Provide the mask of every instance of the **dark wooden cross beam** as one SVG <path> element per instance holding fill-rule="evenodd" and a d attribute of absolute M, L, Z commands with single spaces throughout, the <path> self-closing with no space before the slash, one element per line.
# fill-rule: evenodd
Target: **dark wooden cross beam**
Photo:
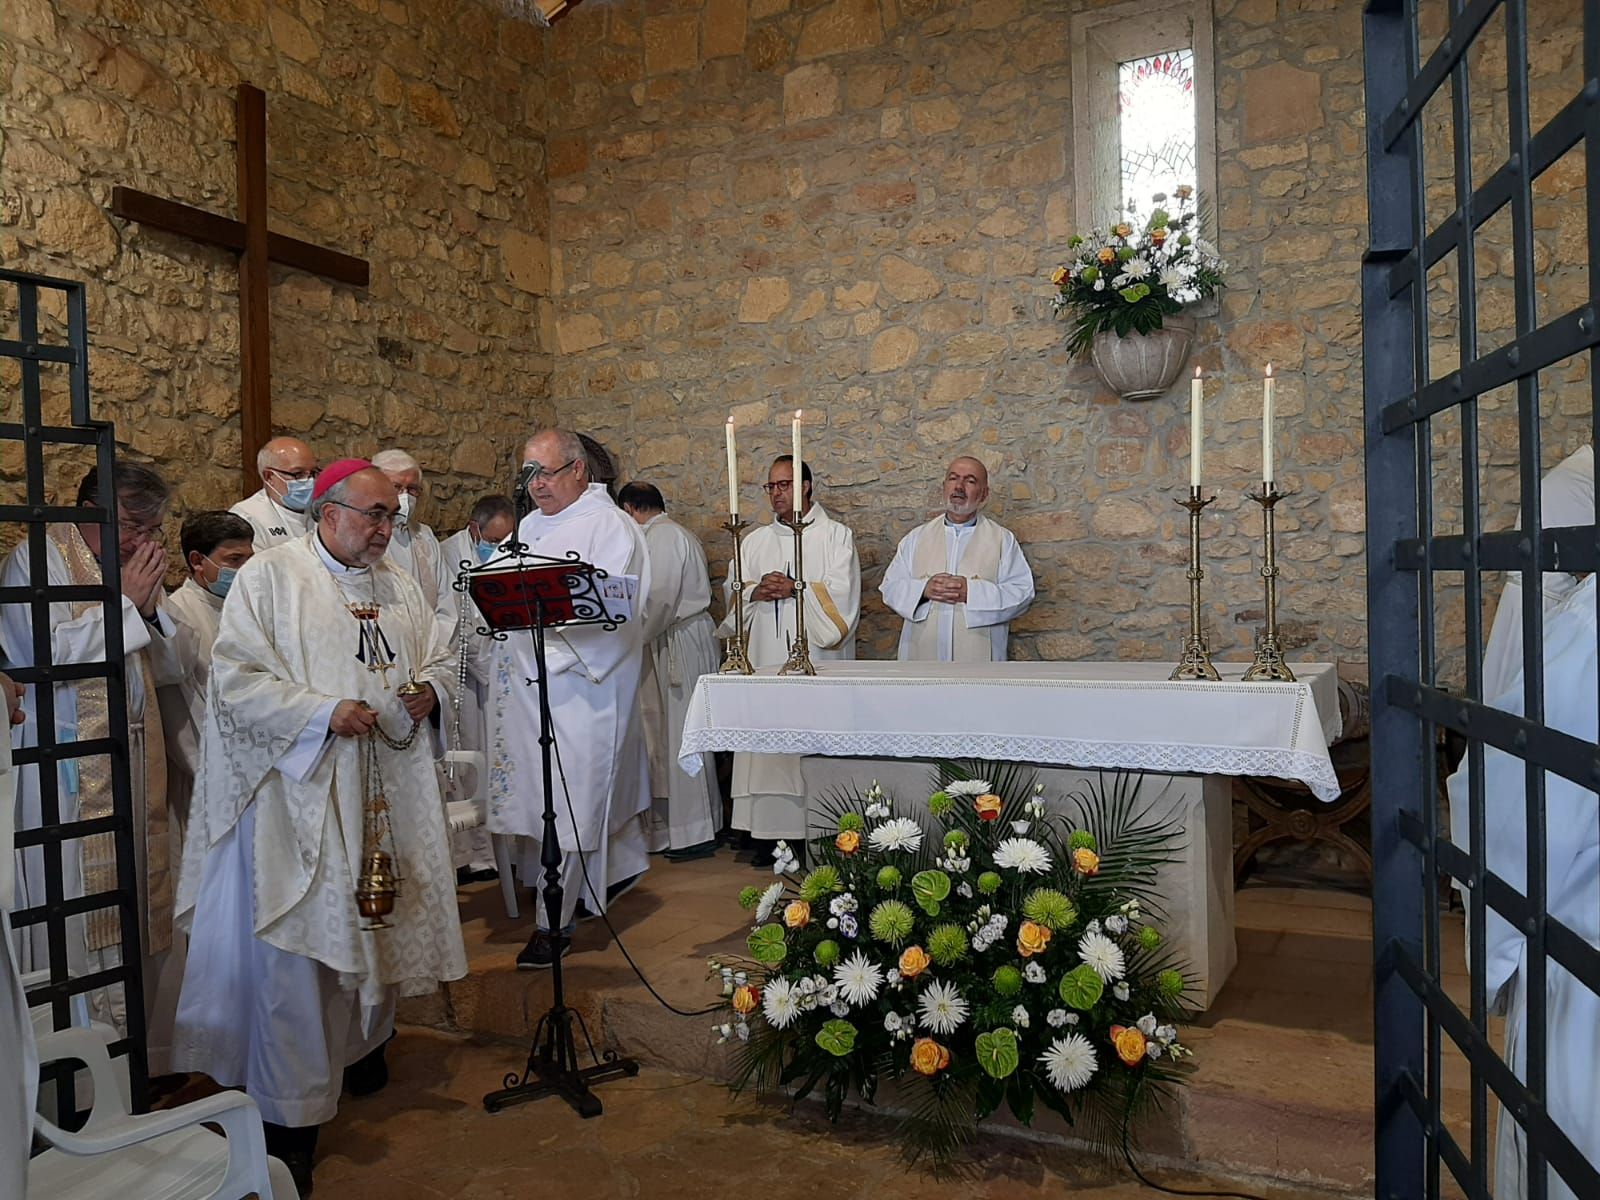
<path fill-rule="evenodd" d="M 144 192 L 118 186 L 113 189 L 111 211 L 116 216 L 203 243 L 229 249 L 239 255 L 240 285 L 241 402 L 243 481 L 246 494 L 260 487 L 255 462 L 258 451 L 273 436 L 271 411 L 268 264 L 274 262 L 359 287 L 367 287 L 370 273 L 368 261 L 268 230 L 265 95 L 259 88 L 245 84 L 238 87 L 236 102 L 237 172 L 241 220 L 234 220 Z"/>

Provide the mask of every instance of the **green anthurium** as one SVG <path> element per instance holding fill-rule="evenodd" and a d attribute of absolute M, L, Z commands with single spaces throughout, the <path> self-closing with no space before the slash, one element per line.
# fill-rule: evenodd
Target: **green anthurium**
<path fill-rule="evenodd" d="M 855 1026 L 846 1020 L 833 1019 L 826 1022 L 818 1031 L 814 1039 L 817 1046 L 835 1057 L 844 1057 L 854 1049 L 857 1033 Z"/>
<path fill-rule="evenodd" d="M 1005 1079 L 1016 1071 L 1020 1062 L 1020 1053 L 1016 1033 L 1009 1028 L 1000 1028 L 977 1035 L 974 1041 L 975 1054 L 980 1065 L 987 1074 L 996 1079 Z"/>
<path fill-rule="evenodd" d="M 914 875 L 912 881 L 912 893 L 916 902 L 929 916 L 938 915 L 940 903 L 949 897 L 951 889 L 951 880 L 945 872 L 938 870 L 925 870 Z"/>
<path fill-rule="evenodd" d="M 769 923 L 754 930 L 747 939 L 747 946 L 753 958 L 766 965 L 773 966 L 783 962 L 787 952 L 784 928 L 776 923 Z"/>
<path fill-rule="evenodd" d="M 1070 1007 L 1082 1011 L 1088 1011 L 1098 1002 L 1104 992 L 1104 981 L 1086 964 L 1081 964 L 1065 975 L 1058 986 L 1058 993 L 1062 1001 Z"/>

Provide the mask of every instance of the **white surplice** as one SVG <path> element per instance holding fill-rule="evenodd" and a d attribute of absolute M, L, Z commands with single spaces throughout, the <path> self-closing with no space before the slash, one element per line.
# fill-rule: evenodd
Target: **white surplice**
<path fill-rule="evenodd" d="M 175 648 L 181 675 L 172 683 L 158 689 L 167 752 L 169 805 L 181 831 L 186 827 L 190 800 L 198 771 L 212 650 L 220 625 L 223 601 L 190 577 L 164 601 L 166 609 L 176 628 Z"/>
<path fill-rule="evenodd" d="M 407 524 L 396 524 L 385 557 L 396 566 L 410 573 L 418 584 L 429 607 L 436 607 L 440 600 L 441 546 L 433 530 L 418 520 Z"/>
<path fill-rule="evenodd" d="M 814 503 L 805 515 L 809 523 L 803 533 L 805 623 L 810 655 L 814 661 L 854 659 L 860 600 L 860 569 L 851 529 L 830 517 L 820 504 Z M 802 840 L 808 835 L 806 802 L 798 758 L 784 755 L 735 755 L 732 788 L 732 828 L 748 830 L 755 838 Z M 754 667 L 778 666 L 786 662 L 796 627 L 795 599 L 754 602 L 748 597 L 767 572 L 795 575 L 793 530 L 774 521 L 758 527 L 742 542 L 741 569 L 745 596 L 744 613 L 749 658 Z M 730 575 L 725 587 L 728 615 L 718 633 L 723 637 L 732 633 L 733 608 Z"/>
<path fill-rule="evenodd" d="M 179 918 L 191 924 L 188 963 L 179 1009 L 174 1062 L 252 1094 L 268 1122 L 296 1126 L 322 1123 L 336 1110 L 342 1070 L 388 1037 L 395 996 L 423 993 L 467 971 L 434 758 L 437 742 L 427 722 L 404 751 L 375 744 L 381 780 L 364 783 L 364 739 L 333 737 L 328 723 L 339 699 L 364 699 L 393 738 L 412 727 L 395 689 L 409 677 L 434 687 L 441 724 L 450 721 L 455 674 L 434 614 L 411 577 L 385 560 L 370 568 L 347 569 L 331 557 L 315 533 L 257 555 L 242 568 L 227 599 L 214 649 L 199 779 L 191 814 L 179 900 Z M 364 790 L 368 785 L 387 799 L 400 890 L 386 929 L 365 930 L 353 896 L 363 843 Z M 376 602 L 382 653 L 363 644 L 351 605 Z M 369 668 L 375 655 L 394 664 L 386 675 Z"/>
<path fill-rule="evenodd" d="M 979 513 L 972 520 L 957 525 L 942 515 L 908 533 L 901 541 L 879 588 L 886 605 L 904 619 L 897 657 L 903 661 L 1006 661 L 1009 623 L 1028 608 L 1034 596 L 1034 576 L 1013 533 Z M 967 577 L 968 599 L 964 604 L 935 603 L 922 597 L 928 578 L 940 573 Z"/>
<path fill-rule="evenodd" d="M 253 547 L 256 552 L 304 537 L 311 527 L 308 514 L 294 512 L 279 503 L 263 488 L 245 499 L 233 505 L 229 511 L 247 520 L 254 530 Z"/>
<path fill-rule="evenodd" d="M 714 623 L 709 615 L 710 585 L 705 553 L 698 539 L 662 512 L 642 526 L 650 560 L 650 593 L 645 602 L 644 625 L 647 646 L 641 694 L 653 800 L 651 850 L 688 848 L 714 839 L 720 822 L 721 802 L 709 761 L 697 775 L 688 775 L 676 761 L 688 705 L 700 675 L 717 672 L 719 664 Z"/>
<path fill-rule="evenodd" d="M 1600 1162 L 1600 998 L 1552 960 L 1547 960 L 1546 1008 L 1547 1052 L 1544 1103 L 1549 1114 L 1590 1163 Z M 1600 796 L 1553 773 L 1546 774 L 1546 867 L 1547 911 L 1592 946 L 1600 947 Z M 1544 652 L 1546 724 L 1590 743 L 1597 739 L 1595 576 L 1590 576 L 1546 615 Z M 1484 754 L 1485 858 L 1487 868 L 1521 892 L 1527 888 L 1526 768 L 1522 760 L 1486 746 Z M 1521 1079 L 1526 1077 L 1526 1029 L 1529 998 L 1525 980 L 1526 942 L 1522 932 L 1492 910 L 1488 910 L 1483 970 L 1488 994 L 1493 998 L 1504 989 L 1507 1008 L 1505 1058 Z M 1512 1115 L 1501 1106 L 1496 1135 L 1495 1200 L 1517 1200 L 1527 1194 L 1526 1140 Z M 1523 684 L 1520 670 L 1493 704 L 1519 716 L 1523 711 Z M 1468 768 L 1466 762 L 1449 781 L 1452 811 L 1467 812 Z M 1575 1200 L 1576 1192 L 1551 1169 L 1547 1189 L 1551 1200 Z"/>
<path fill-rule="evenodd" d="M 590 911 L 604 911 L 606 887 L 648 869 L 648 855 L 643 818 L 650 808 L 650 789 L 638 695 L 643 663 L 643 623 L 637 616 L 611 631 L 595 625 L 549 629 L 546 644 L 549 692 L 561 772 L 552 780 L 564 887 L 563 927 L 571 923 L 580 893 Z M 538 861 L 544 781 L 538 741 L 540 726 L 537 674 L 531 638 L 525 631 L 486 647 L 491 702 L 488 711 L 490 831 L 521 837 L 518 871 L 523 884 L 541 890 L 544 880 Z M 570 506 L 549 517 L 535 510 L 522 520 L 518 535 L 533 555 L 561 558 L 571 552 L 615 577 L 636 576 L 639 602 L 649 593 L 650 564 L 643 536 L 634 520 L 615 505 L 602 485 L 592 483 Z M 541 929 L 549 923 L 541 900 L 537 911 Z"/>
<path fill-rule="evenodd" d="M 139 885 L 147 1048 L 151 1072 L 166 1073 L 171 1029 L 159 1014 L 171 1011 L 171 999 L 160 992 L 171 942 L 173 874 L 180 851 L 159 802 L 162 819 L 147 830 L 147 754 L 164 755 L 164 747 L 145 744 L 145 718 L 156 702 L 147 684 L 161 685 L 177 679 L 176 628 L 161 605 L 152 621 L 146 621 L 127 597 L 120 598 L 129 734 L 130 782 L 135 818 L 135 871 Z M 104 606 L 56 602 L 50 606 L 51 663 L 57 666 L 105 661 Z M 109 806 L 109 769 L 106 757 L 64 761 L 57 766 L 59 816 L 62 821 L 79 820 L 85 804 Z M 122 960 L 115 933 L 97 935 L 82 917 L 68 921 L 67 952 L 69 972 L 81 976 L 115 966 Z M 27 605 L 0 605 L 0 640 L 11 666 L 35 667 L 31 613 Z M 47 903 L 43 850 L 36 847 L 16 853 L 15 905 L 20 908 Z M 26 765 L 16 771 L 18 828 L 38 828 L 44 817 L 37 765 Z M 79 686 L 65 682 L 53 688 L 57 743 L 80 739 Z M 15 934 L 21 970 L 30 972 L 50 966 L 45 924 L 38 924 Z M 71 898 L 84 895 L 86 838 L 65 844 L 62 863 L 64 896 Z M 118 986 L 90 993 L 88 1003 L 92 1017 L 125 1029 L 125 1004 Z M 24 696 L 25 723 L 12 729 L 13 746 L 19 748 L 39 745 L 36 688 L 28 686 Z M 0 586 L 29 586 L 29 549 L 25 542 L 12 553 L 0 574 Z M 57 542 L 46 540 L 47 578 L 54 587 L 75 582 Z M 89 554 L 78 533 L 72 530 L 75 552 Z M 146 833 L 159 844 L 146 844 Z"/>
<path fill-rule="evenodd" d="M 37 1093 L 39 1064 L 30 1015 L 25 1001 L 13 938 L 0 935 L 0 1196 L 23 1197 L 26 1192 L 27 1167 L 32 1139 L 32 1125 Z M 15 885 L 13 834 L 15 810 L 15 782 L 9 741 L 0 737 L 0 932 L 8 930 Z"/>
<path fill-rule="evenodd" d="M 467 674 L 458 699 L 459 737 L 454 727 L 444 731 L 449 749 L 482 752 L 486 745 L 485 715 L 487 687 L 483 672 L 485 658 L 471 649 L 483 640 L 477 632 L 483 621 L 467 592 L 454 588 L 463 561 L 477 564 L 475 541 L 468 530 L 461 530 L 439 544 L 436 598 L 437 618 L 449 641 L 452 660 L 458 668 L 462 640 L 468 641 Z M 446 771 L 444 782 L 448 799 L 464 798 L 476 789 L 480 825 L 452 835 L 452 855 L 456 867 L 476 871 L 493 870 L 496 866 L 487 823 L 486 770 L 453 763 Z"/>

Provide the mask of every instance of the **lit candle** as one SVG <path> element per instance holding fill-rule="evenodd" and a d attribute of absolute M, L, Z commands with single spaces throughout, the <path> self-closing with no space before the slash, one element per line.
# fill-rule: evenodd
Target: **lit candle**
<path fill-rule="evenodd" d="M 1274 382 L 1272 374 L 1272 367 L 1268 363 L 1264 383 L 1263 418 L 1263 480 L 1267 490 L 1271 492 L 1275 474 L 1273 433 L 1274 415 Z"/>
<path fill-rule="evenodd" d="M 1203 442 L 1202 403 L 1203 395 L 1203 386 L 1201 376 L 1201 368 L 1196 366 L 1191 385 L 1190 417 L 1191 457 L 1190 483 L 1192 489 L 1199 489 L 1201 485 Z"/>
<path fill-rule="evenodd" d="M 735 427 L 731 416 L 725 426 L 726 440 L 728 494 L 728 509 L 731 519 L 736 519 L 739 512 L 736 443 Z"/>
<path fill-rule="evenodd" d="M 804 504 L 802 448 L 802 424 L 803 410 L 797 409 L 794 414 L 792 426 L 792 458 L 793 476 L 791 488 L 793 511 L 797 519 L 804 515 Z"/>

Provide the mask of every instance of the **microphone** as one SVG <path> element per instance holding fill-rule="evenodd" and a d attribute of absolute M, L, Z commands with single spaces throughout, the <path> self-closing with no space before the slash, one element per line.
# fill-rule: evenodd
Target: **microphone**
<path fill-rule="evenodd" d="M 523 463 L 519 471 L 512 494 L 517 525 L 520 526 L 521 520 L 532 511 L 533 502 L 528 490 L 538 464 L 532 463 Z"/>

